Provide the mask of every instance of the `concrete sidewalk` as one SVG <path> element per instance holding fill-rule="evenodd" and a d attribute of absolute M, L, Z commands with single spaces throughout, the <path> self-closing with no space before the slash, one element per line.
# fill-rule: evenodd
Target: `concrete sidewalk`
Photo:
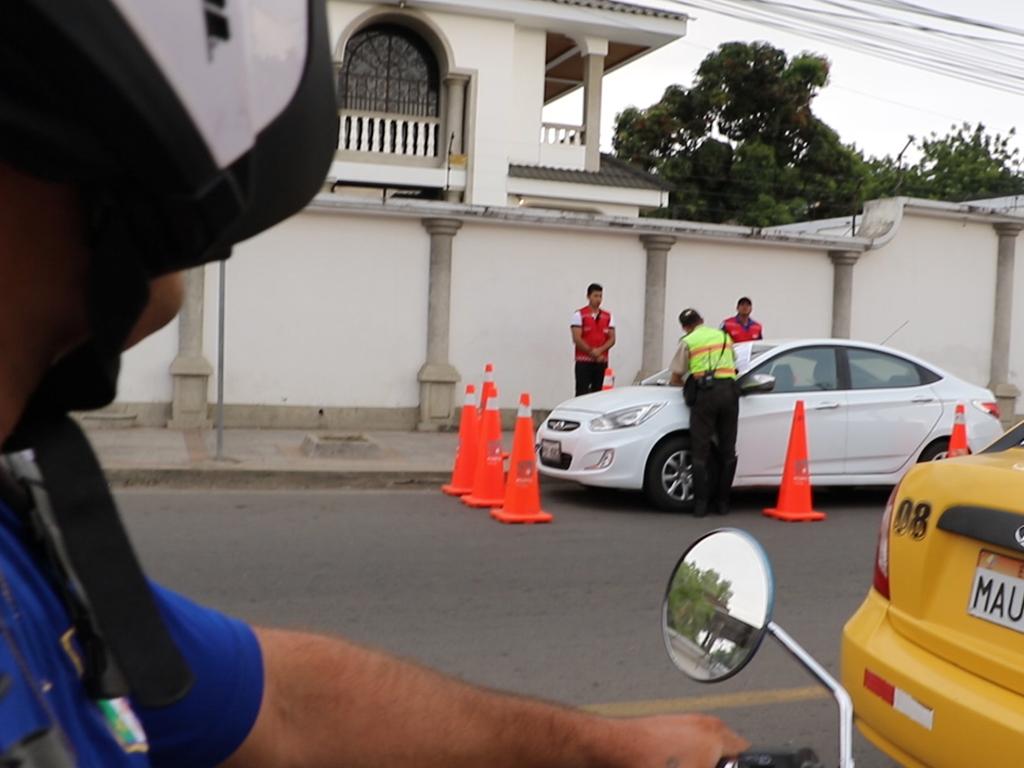
<path fill-rule="evenodd" d="M 449 480 L 458 442 L 457 433 L 378 432 L 356 433 L 313 432 L 298 430 L 229 429 L 224 432 L 223 460 L 216 459 L 216 432 L 212 430 L 177 430 L 152 428 L 126 428 L 118 429 L 87 429 L 87 433 L 112 484 L 122 486 L 219 487 L 259 489 L 357 487 L 373 488 L 436 486 Z M 512 435 L 507 433 L 505 442 L 510 444 Z"/>

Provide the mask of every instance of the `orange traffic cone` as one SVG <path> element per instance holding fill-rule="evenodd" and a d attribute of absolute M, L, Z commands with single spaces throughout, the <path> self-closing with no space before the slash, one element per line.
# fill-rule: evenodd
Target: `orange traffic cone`
<path fill-rule="evenodd" d="M 477 451 L 476 445 L 477 441 L 478 426 L 477 403 L 475 386 L 470 384 L 466 386 L 465 400 L 462 410 L 459 433 L 459 443 L 456 454 L 450 483 L 441 487 L 442 492 L 449 495 L 460 496 L 471 492 Z"/>
<path fill-rule="evenodd" d="M 970 452 L 967 440 L 965 413 L 965 408 L 963 404 L 957 404 L 955 411 L 954 423 L 947 451 L 947 458 L 952 458 L 969 455 Z"/>
<path fill-rule="evenodd" d="M 496 397 L 497 393 L 496 386 L 494 382 L 494 366 L 490 363 L 485 364 L 483 383 L 481 387 L 481 397 L 479 409 L 479 415 L 482 417 L 487 407 L 487 403 L 492 397 Z"/>
<path fill-rule="evenodd" d="M 510 466 L 502 507 L 491 509 L 491 517 L 504 523 L 545 523 L 553 520 L 553 516 L 541 510 L 533 425 L 529 393 L 521 394 L 512 450 Z"/>
<path fill-rule="evenodd" d="M 610 368 L 605 368 L 604 377 L 602 387 L 602 391 L 613 389 L 615 377 L 614 370 Z"/>
<path fill-rule="evenodd" d="M 825 520 L 826 514 L 812 510 L 812 491 L 810 478 L 805 419 L 805 407 L 802 399 L 796 402 L 781 487 L 776 508 L 766 508 L 763 512 L 765 516 L 789 522 L 816 521 Z"/>
<path fill-rule="evenodd" d="M 483 427 L 483 416 L 486 411 L 489 400 L 497 397 L 497 391 L 494 379 L 494 366 L 490 363 L 485 364 L 483 383 L 481 385 L 481 396 L 478 410 L 477 429 L 477 444 L 484 440 Z"/>
<path fill-rule="evenodd" d="M 478 508 L 499 506 L 503 503 L 504 491 L 504 468 L 500 417 L 497 401 L 497 388 L 489 400 L 482 420 L 477 448 L 472 491 L 468 494 L 461 497 L 462 502 L 468 506 Z"/>

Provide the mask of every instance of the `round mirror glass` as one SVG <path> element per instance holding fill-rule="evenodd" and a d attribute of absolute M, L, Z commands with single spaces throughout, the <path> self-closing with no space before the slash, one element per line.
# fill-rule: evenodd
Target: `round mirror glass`
<path fill-rule="evenodd" d="M 696 681 L 712 682 L 724 679 L 738 672 L 756 652 L 770 620 L 773 601 L 773 581 L 770 565 L 762 547 L 751 535 L 736 529 L 721 529 L 708 534 L 693 544 L 679 561 L 669 581 L 663 605 L 663 633 L 667 651 L 675 666 Z"/>

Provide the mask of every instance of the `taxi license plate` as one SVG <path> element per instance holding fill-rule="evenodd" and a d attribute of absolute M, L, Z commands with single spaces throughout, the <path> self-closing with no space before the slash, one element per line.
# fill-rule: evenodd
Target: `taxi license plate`
<path fill-rule="evenodd" d="M 544 460 L 556 463 L 561 461 L 561 445 L 560 441 L 543 439 L 541 442 L 541 456 Z"/>
<path fill-rule="evenodd" d="M 985 550 L 980 550 L 967 611 L 969 615 L 1024 633 L 1024 561 L 1004 556 Z"/>

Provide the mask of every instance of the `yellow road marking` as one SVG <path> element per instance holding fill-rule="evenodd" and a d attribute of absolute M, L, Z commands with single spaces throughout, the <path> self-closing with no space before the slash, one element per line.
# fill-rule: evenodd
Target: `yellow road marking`
<path fill-rule="evenodd" d="M 830 693 L 820 686 L 809 686 L 796 688 L 778 689 L 683 698 L 597 704 L 582 707 L 587 711 L 605 716 L 628 717 L 741 708 L 774 704 L 810 701 L 830 698 Z"/>

